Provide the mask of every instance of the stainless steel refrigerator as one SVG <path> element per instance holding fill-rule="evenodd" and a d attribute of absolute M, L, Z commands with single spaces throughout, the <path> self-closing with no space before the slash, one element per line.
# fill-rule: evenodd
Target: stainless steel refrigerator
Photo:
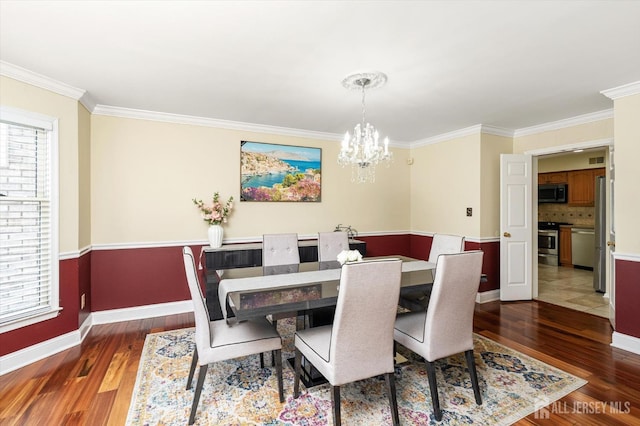
<path fill-rule="evenodd" d="M 606 222 L 606 199 L 605 195 L 606 187 L 606 179 L 603 175 L 595 178 L 595 239 L 595 247 L 593 273 L 593 284 L 595 291 L 604 293 L 606 290 L 606 241 L 607 237 Z"/>

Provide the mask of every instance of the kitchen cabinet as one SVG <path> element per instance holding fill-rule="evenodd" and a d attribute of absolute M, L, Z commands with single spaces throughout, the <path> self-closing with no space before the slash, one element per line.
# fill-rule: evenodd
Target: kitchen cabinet
<path fill-rule="evenodd" d="M 551 172 L 547 173 L 538 173 L 538 184 L 552 184 L 567 183 L 568 179 L 567 172 Z"/>
<path fill-rule="evenodd" d="M 595 182 L 595 177 L 605 175 L 605 168 L 598 168 L 596 169 L 591 169 L 575 170 L 567 172 L 568 186 L 568 201 L 569 205 L 578 206 L 594 206 Z"/>
<path fill-rule="evenodd" d="M 572 266 L 572 247 L 571 226 L 560 226 L 559 235 L 559 262 L 561 266 Z"/>

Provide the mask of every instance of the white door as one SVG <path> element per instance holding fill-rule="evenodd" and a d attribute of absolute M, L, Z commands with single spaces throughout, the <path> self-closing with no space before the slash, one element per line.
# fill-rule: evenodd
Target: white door
<path fill-rule="evenodd" d="M 533 255 L 532 250 L 533 245 L 532 196 L 533 180 L 532 155 L 501 154 L 501 162 L 500 241 L 500 300 L 506 301 L 515 300 L 532 300 L 532 283 L 533 279 L 532 268 Z"/>

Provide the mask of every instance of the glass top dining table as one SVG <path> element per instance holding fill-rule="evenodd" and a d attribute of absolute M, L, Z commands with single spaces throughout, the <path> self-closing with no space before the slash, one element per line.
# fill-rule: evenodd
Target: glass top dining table
<path fill-rule="evenodd" d="M 336 260 L 328 262 L 310 262 L 298 264 L 223 270 L 218 272 L 221 278 L 218 290 L 218 295 L 223 314 L 227 320 L 233 316 L 237 321 L 295 311 L 312 310 L 336 305 L 340 282 L 341 266 Z M 364 261 L 383 259 L 401 259 L 403 262 L 401 282 L 401 294 L 405 291 L 428 290 L 432 283 L 435 263 L 402 256 L 385 256 L 380 258 L 365 258 Z"/>

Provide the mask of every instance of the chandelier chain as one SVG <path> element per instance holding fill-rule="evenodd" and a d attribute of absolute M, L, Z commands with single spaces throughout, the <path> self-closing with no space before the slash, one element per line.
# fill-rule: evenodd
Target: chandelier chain
<path fill-rule="evenodd" d="M 365 88 L 367 84 L 367 80 L 365 79 L 361 79 L 360 81 L 362 88 L 362 129 L 366 128 L 365 127 L 366 119 L 366 114 L 365 93 Z"/>

